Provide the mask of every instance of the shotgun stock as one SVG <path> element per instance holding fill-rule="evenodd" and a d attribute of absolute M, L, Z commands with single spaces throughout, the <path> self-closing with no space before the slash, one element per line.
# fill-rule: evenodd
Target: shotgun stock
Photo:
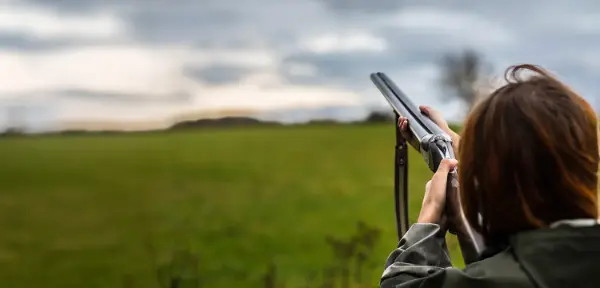
<path fill-rule="evenodd" d="M 370 78 L 392 107 L 397 118 L 401 116 L 406 117 L 409 121 L 409 129 L 414 141 L 410 144 L 420 152 L 432 173 L 436 171 L 442 159 L 455 159 L 451 137 L 446 133 L 428 117 L 420 111 L 418 107 L 403 93 L 387 75 L 380 73 L 371 73 Z M 447 196 L 446 215 L 448 219 L 449 231 L 457 236 L 465 263 L 469 264 L 477 260 L 484 248 L 481 236 L 473 230 L 464 216 L 458 193 L 458 182 L 456 169 L 449 173 Z M 408 160 L 406 148 L 406 140 L 401 135 L 396 121 L 396 140 L 395 181 L 395 207 L 398 236 L 400 240 L 409 228 L 408 211 L 408 176 Z"/>

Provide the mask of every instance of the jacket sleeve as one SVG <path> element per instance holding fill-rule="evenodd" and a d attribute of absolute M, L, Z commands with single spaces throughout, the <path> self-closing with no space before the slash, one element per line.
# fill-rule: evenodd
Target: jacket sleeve
<path fill-rule="evenodd" d="M 412 225 L 402 238 L 397 248 L 391 253 L 386 262 L 385 268 L 380 283 L 380 288 L 426 287 L 441 287 L 446 268 L 452 267 L 449 254 L 446 245 L 445 236 L 439 225 L 426 223 L 418 223 Z M 424 286 L 425 282 L 432 285 Z"/>

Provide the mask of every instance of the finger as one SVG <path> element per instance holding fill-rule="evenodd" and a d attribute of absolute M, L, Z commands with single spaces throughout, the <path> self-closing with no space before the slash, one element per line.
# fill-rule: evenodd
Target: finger
<path fill-rule="evenodd" d="M 432 111 L 432 108 L 428 106 L 422 105 L 420 106 L 419 107 L 420 111 L 427 115 L 427 116 L 431 116 L 430 115 Z"/>
<path fill-rule="evenodd" d="M 401 131 L 402 132 L 406 132 L 408 125 L 408 119 L 403 117 L 402 116 L 399 120 L 399 124 L 398 124 Z"/>
<path fill-rule="evenodd" d="M 457 165 L 458 161 L 454 159 L 443 159 L 440 164 L 437 170 L 433 176 L 431 182 L 430 191 L 433 193 L 443 193 L 446 189 L 448 175 L 449 171 L 453 169 Z"/>
<path fill-rule="evenodd" d="M 419 108 L 425 115 L 429 117 L 435 122 L 440 122 L 445 121 L 441 113 L 437 110 L 429 106 L 426 106 L 422 105 L 424 106 L 419 106 Z"/>
<path fill-rule="evenodd" d="M 404 117 L 399 117 L 398 119 L 398 123 L 397 123 L 399 127 L 401 127 L 403 122 L 407 119 Z"/>

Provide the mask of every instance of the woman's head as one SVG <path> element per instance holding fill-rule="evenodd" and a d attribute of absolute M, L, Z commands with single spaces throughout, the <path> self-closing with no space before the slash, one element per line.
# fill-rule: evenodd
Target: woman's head
<path fill-rule="evenodd" d="M 472 226 L 481 233 L 487 241 L 502 240 L 515 232 L 545 227 L 557 220 L 583 218 L 597 218 L 597 172 L 599 161 L 597 130 L 597 118 L 591 106 L 582 98 L 544 70 L 534 65 L 520 65 L 508 68 L 505 76 L 508 84 L 498 89 L 474 107 L 467 119 L 462 133 L 459 155 L 459 181 L 461 185 L 461 201 L 467 218 Z M 533 76 L 523 79 L 520 72 L 534 72 Z"/>

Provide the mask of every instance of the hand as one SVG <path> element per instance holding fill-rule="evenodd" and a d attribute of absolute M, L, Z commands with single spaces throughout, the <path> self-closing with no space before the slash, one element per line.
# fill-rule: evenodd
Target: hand
<path fill-rule="evenodd" d="M 444 118 L 442 113 L 428 106 L 419 106 L 419 109 L 426 115 L 447 134 L 450 136 L 453 143 L 453 149 L 457 154 L 459 145 L 460 137 L 458 134 L 451 130 L 448 124 Z M 399 126 L 403 137 L 407 140 L 409 144 L 418 150 L 419 148 L 419 143 L 418 139 L 414 139 L 414 136 L 409 131 L 409 126 L 408 119 L 404 117 L 400 117 L 398 121 Z"/>
<path fill-rule="evenodd" d="M 442 224 L 445 209 L 448 174 L 458 163 L 458 161 L 454 159 L 443 159 L 440 164 L 437 170 L 430 181 L 426 184 L 422 207 L 418 218 L 417 223 L 429 223 Z"/>

